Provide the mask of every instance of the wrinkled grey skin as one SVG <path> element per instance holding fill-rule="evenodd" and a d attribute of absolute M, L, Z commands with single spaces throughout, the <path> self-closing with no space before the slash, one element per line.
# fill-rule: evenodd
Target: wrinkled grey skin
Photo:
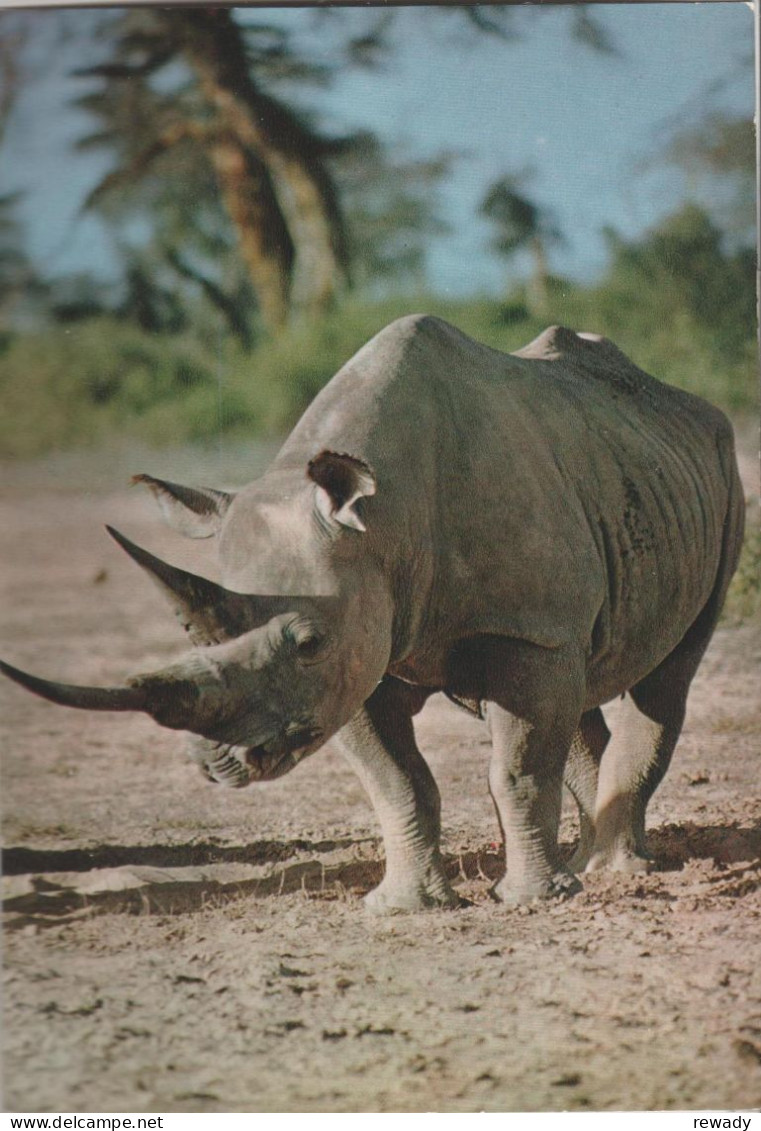
<path fill-rule="evenodd" d="M 505 355 L 481 346 L 438 319 L 415 315 L 389 325 L 351 359 L 314 401 L 264 476 L 235 495 L 182 488 L 143 476 L 171 523 L 190 536 L 218 536 L 222 590 L 159 576 L 199 648 L 187 660 L 114 691 L 113 709 L 146 709 L 162 724 L 195 732 L 190 753 L 211 779 L 236 785 L 279 776 L 333 736 L 368 791 L 383 831 L 386 877 L 366 901 L 378 912 L 457 904 L 439 852 L 439 794 L 415 741 L 412 718 L 433 691 L 442 690 L 485 715 L 494 742 L 488 780 L 506 845 L 507 870 L 493 894 L 513 904 L 578 891 L 577 870 L 646 868 L 645 808 L 669 763 L 683 720 L 688 689 L 717 620 L 742 539 L 743 504 L 729 423 L 716 408 L 645 375 L 608 341 L 554 327 L 517 354 Z M 579 806 L 582 836 L 576 854 L 564 866 L 557 841 L 563 775 Z M 610 736 L 599 705 L 625 694 L 621 732 Z M 57 701 L 103 707 L 67 688 Z M 159 567 L 119 539 L 155 577 Z M 31 689 L 52 695 L 28 676 Z"/>

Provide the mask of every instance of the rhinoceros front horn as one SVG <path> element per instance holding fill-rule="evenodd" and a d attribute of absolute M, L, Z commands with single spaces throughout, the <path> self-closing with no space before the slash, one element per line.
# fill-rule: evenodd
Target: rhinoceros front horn
<path fill-rule="evenodd" d="M 196 715 L 202 726 L 204 715 L 198 710 L 201 693 L 193 677 L 192 664 L 187 672 L 181 663 L 163 671 L 132 678 L 125 687 L 106 688 L 71 685 L 43 679 L 0 661 L 0 672 L 31 692 L 56 704 L 87 710 L 125 712 L 138 711 L 147 713 L 163 726 L 179 730 L 192 729 L 196 724 Z"/>
<path fill-rule="evenodd" d="M 37 695 L 60 705 L 84 709 L 106 711 L 150 711 L 146 689 L 140 687 L 107 688 L 89 687 L 79 687 L 47 680 L 32 675 L 0 661 L 0 671 L 9 678 Z"/>

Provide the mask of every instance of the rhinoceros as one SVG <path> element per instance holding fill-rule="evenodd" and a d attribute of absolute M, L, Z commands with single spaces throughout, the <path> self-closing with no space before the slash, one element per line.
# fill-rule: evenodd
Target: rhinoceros
<path fill-rule="evenodd" d="M 743 502 L 729 421 L 712 405 L 649 377 L 605 338 L 554 326 L 522 350 L 507 355 L 477 343 L 437 317 L 418 315 L 394 321 L 363 347 L 316 397 L 263 477 L 234 494 L 136 477 L 153 491 L 170 523 L 187 536 L 218 538 L 221 585 L 170 566 L 113 532 L 115 537 L 167 594 L 196 647 L 187 658 L 116 688 L 80 688 L 40 679 L 4 665 L 5 674 L 52 701 L 83 708 L 146 711 L 164 726 L 192 732 L 191 753 L 210 778 L 237 786 L 282 775 L 333 737 L 362 780 L 380 823 L 385 849 L 385 878 L 366 900 L 376 912 L 458 904 L 440 855 L 440 798 L 434 779 L 416 744 L 412 720 L 431 693 L 442 691 L 488 720 L 493 749 L 488 778 L 505 844 L 507 867 L 493 894 L 508 904 L 573 894 L 581 886 L 575 872 L 606 867 L 634 872 L 646 868 L 645 807 L 668 767 L 684 719 L 687 691 L 716 624 L 743 538 Z M 564 864 L 557 841 L 564 778 L 580 809 L 581 838 L 574 858 Z M 622 696 L 617 732 L 611 736 L 600 706 Z"/>

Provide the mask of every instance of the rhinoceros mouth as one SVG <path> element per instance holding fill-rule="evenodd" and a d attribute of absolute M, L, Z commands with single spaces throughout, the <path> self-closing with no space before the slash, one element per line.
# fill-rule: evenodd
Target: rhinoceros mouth
<path fill-rule="evenodd" d="M 293 768 L 304 757 L 320 743 L 322 735 L 320 731 L 309 727 L 291 731 L 282 740 L 245 748 L 244 759 L 251 780 L 256 781 L 270 780 L 282 776 Z"/>
<path fill-rule="evenodd" d="M 242 751 L 243 761 L 251 782 L 257 782 L 273 780 L 282 776 L 297 764 L 296 751 L 287 750 L 273 751 L 263 745 L 246 748 Z"/>
<path fill-rule="evenodd" d="M 199 760 L 207 780 L 234 788 L 240 788 L 252 783 L 273 780 L 284 775 L 321 744 L 323 734 L 315 728 L 308 727 L 290 730 L 287 734 L 260 744 L 245 747 L 207 741 L 203 744 L 206 748 Z"/>

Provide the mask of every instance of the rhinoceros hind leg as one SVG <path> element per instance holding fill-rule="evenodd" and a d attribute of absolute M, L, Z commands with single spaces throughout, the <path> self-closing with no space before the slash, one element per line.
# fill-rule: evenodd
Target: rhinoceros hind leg
<path fill-rule="evenodd" d="M 619 717 L 613 724 L 613 735 L 601 763 L 595 815 L 595 844 L 586 871 L 596 871 L 604 868 L 631 873 L 646 871 L 654 864 L 646 849 L 645 830 L 646 807 L 667 770 L 683 725 L 689 688 L 712 634 L 717 619 L 719 602 L 712 600 L 673 652 L 645 678 L 633 687 L 619 706 Z"/>
<path fill-rule="evenodd" d="M 656 710 L 651 702 L 648 712 L 641 710 L 636 699 L 637 691 L 633 688 L 618 708 L 618 714 L 613 726 L 613 736 L 601 763 L 596 812 L 594 845 L 585 868 L 590 872 L 606 869 L 629 873 L 646 872 L 652 864 L 645 842 L 645 820 L 647 804 L 667 770 L 683 723 L 686 696 L 663 695 Z"/>
<path fill-rule="evenodd" d="M 587 866 L 593 849 L 595 837 L 595 810 L 598 787 L 600 762 L 610 738 L 610 732 L 599 707 L 584 714 L 572 742 L 564 776 L 564 783 L 572 794 L 578 807 L 580 832 L 579 841 L 573 854 L 565 864 L 571 872 L 582 872 Z"/>
<path fill-rule="evenodd" d="M 435 781 L 416 744 L 411 718 L 423 703 L 396 679 L 386 677 L 360 712 L 338 733 L 335 741 L 363 784 L 381 825 L 386 857 L 386 874 L 381 884 L 365 898 L 368 910 L 377 914 L 460 906 L 462 902 L 451 887 L 440 854 L 440 797 Z"/>

